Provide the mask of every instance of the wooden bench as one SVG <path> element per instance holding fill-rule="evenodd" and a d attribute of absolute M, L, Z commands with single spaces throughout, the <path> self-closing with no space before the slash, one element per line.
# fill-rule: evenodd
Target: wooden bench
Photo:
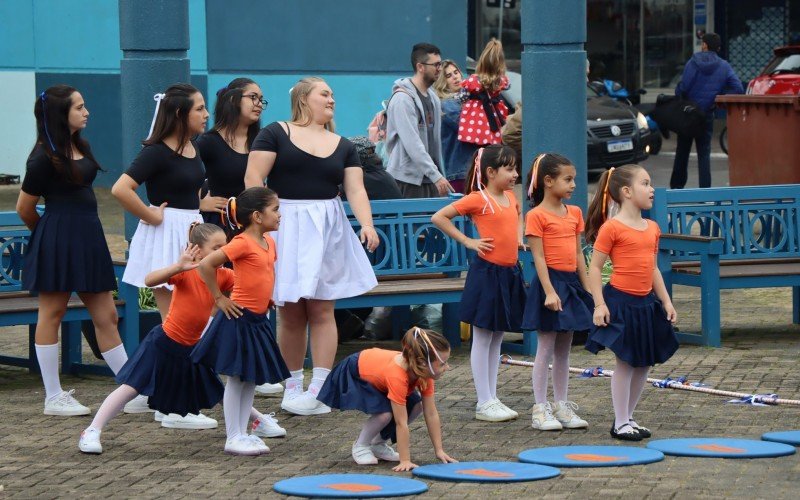
<path fill-rule="evenodd" d="M 368 254 L 379 283 L 376 288 L 360 296 L 338 300 L 335 308 L 350 308 L 384 306 L 396 306 L 392 312 L 393 336 L 397 339 L 411 324 L 408 307 L 398 307 L 422 304 L 442 304 L 442 329 L 452 346 L 460 346 L 460 324 L 458 312 L 470 256 L 468 251 L 433 225 L 430 219 L 434 213 L 453 202 L 453 198 L 432 198 L 428 199 L 407 199 L 372 201 L 373 224 L 381 240 L 380 245 L 373 254 Z M 528 354 L 535 352 L 535 337 L 525 334 L 523 344 L 504 343 L 504 350 Z M 474 234 L 474 228 L 466 217 L 455 217 L 452 222 L 464 233 L 470 235 Z M 355 231 L 360 231 L 360 225 L 355 218 L 349 205 L 345 202 L 345 209 Z M 530 260 L 530 252 L 520 252 L 520 258 Z"/>
<path fill-rule="evenodd" d="M 0 354 L 0 364 L 26 367 L 33 372 L 39 372 L 35 351 L 34 333 L 38 317 L 38 298 L 28 292 L 21 290 L 21 278 L 24 252 L 30 236 L 30 232 L 15 212 L 1 212 L 0 217 L 0 255 L 2 255 L 2 265 L 0 269 L 0 327 L 20 325 L 28 325 L 28 358 Z M 62 322 L 61 333 L 61 371 L 65 373 L 81 373 L 110 375 L 111 371 L 105 366 L 84 364 L 82 359 L 81 322 L 92 319 L 78 297 L 74 295 L 69 300 L 67 311 Z M 115 301 L 117 312 L 120 318 L 119 330 L 127 351 L 131 354 L 138 345 L 138 291 L 134 288 L 124 285 L 120 290 L 120 300 Z M 115 273 L 119 281 L 124 270 L 124 263 L 115 263 Z"/>
<path fill-rule="evenodd" d="M 650 213 L 652 219 L 658 223 L 662 232 L 659 251 L 659 266 L 670 294 L 674 284 L 700 287 L 702 322 L 700 334 L 679 333 L 680 341 L 717 347 L 721 346 L 720 331 L 720 289 L 732 289 L 773 287 L 793 287 L 793 323 L 800 323 L 800 185 L 776 185 L 672 190 L 661 188 L 656 190 L 654 205 Z"/>

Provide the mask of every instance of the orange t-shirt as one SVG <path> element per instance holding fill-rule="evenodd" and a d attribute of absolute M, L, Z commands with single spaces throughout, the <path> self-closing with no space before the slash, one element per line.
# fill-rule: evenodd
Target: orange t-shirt
<path fill-rule="evenodd" d="M 553 213 L 538 206 L 527 213 L 526 220 L 525 235 L 538 237 L 542 238 L 544 256 L 547 267 L 560 271 L 575 272 L 577 268 L 577 236 L 584 231 L 584 222 L 580 207 L 565 204 L 567 211 L 566 215 L 562 216 Z"/>
<path fill-rule="evenodd" d="M 234 237 L 222 250 L 233 264 L 235 279 L 231 300 L 237 304 L 257 314 L 265 314 L 271 303 L 275 279 L 274 264 L 277 258 L 274 240 L 266 232 L 263 236 L 268 246 L 267 250 L 263 248 L 251 237 L 243 233 Z"/>
<path fill-rule="evenodd" d="M 196 269 L 192 269 L 175 275 L 168 280 L 168 284 L 173 285 L 174 289 L 167 316 L 162 327 L 169 338 L 180 344 L 189 346 L 197 343 L 203 330 L 207 323 L 214 305 L 214 300 L 207 286 L 202 280 Z M 216 277 L 220 290 L 224 292 L 230 291 L 234 285 L 234 273 L 229 269 L 219 267 L 216 271 Z"/>
<path fill-rule="evenodd" d="M 641 296 L 647 295 L 652 289 L 655 261 L 661 232 L 657 224 L 647 218 L 647 228 L 642 230 L 635 229 L 615 219 L 609 219 L 600 228 L 593 248 L 610 256 L 613 265 L 613 269 L 610 284 L 621 291 L 634 295 Z"/>
<path fill-rule="evenodd" d="M 376 348 L 370 348 L 360 352 L 358 362 L 359 376 L 371 384 L 382 393 L 386 393 L 389 400 L 400 405 L 405 405 L 407 397 L 420 386 L 422 380 L 417 380 L 414 385 L 410 385 L 408 372 L 395 362 L 395 357 L 401 352 Z M 432 396 L 434 392 L 434 379 L 426 379 L 425 389 L 420 389 L 421 396 Z"/>
<path fill-rule="evenodd" d="M 502 207 L 492 196 L 487 193 L 488 203 L 478 191 L 474 191 L 451 204 L 460 215 L 470 216 L 477 229 L 480 238 L 493 238 L 494 249 L 484 253 L 483 259 L 500 266 L 513 266 L 517 264 L 519 244 L 518 231 L 518 217 L 520 213 L 520 208 L 513 191 L 504 191 L 504 193 L 509 203 L 508 207 Z M 494 210 L 493 214 L 490 205 Z"/>

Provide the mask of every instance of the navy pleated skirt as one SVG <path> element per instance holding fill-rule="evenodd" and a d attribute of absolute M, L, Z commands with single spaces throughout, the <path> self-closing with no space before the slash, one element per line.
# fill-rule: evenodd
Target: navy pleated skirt
<path fill-rule="evenodd" d="M 212 408 L 223 398 L 224 386 L 216 374 L 208 367 L 191 362 L 190 355 L 194 346 L 187 346 L 176 342 L 167 336 L 161 325 L 155 326 L 142 342 L 135 353 L 126 363 L 117 375 L 116 380 L 119 384 L 125 384 L 134 388 L 141 394 L 148 396 L 148 404 L 150 408 L 166 414 L 175 413 L 184 416 L 189 413 L 197 414 L 201 409 Z"/>
<path fill-rule="evenodd" d="M 552 311 L 544 306 L 546 295 L 536 272 L 528 289 L 528 296 L 525 308 L 522 324 L 523 329 L 527 331 L 534 330 L 544 332 L 577 332 L 590 330 L 593 325 L 593 300 L 590 293 L 584 289 L 576 272 L 561 271 L 548 268 L 548 272 L 551 283 L 561 301 L 563 311 Z"/>
<path fill-rule="evenodd" d="M 477 256 L 470 264 L 460 304 L 460 321 L 474 326 L 492 331 L 522 332 L 521 324 L 526 300 L 526 292 L 521 270 L 519 266 L 500 266 L 489 262 Z"/>
<path fill-rule="evenodd" d="M 632 295 L 619 290 L 608 284 L 603 289 L 605 302 L 610 312 L 610 323 L 604 327 L 594 326 L 589 334 L 585 348 L 595 354 L 607 347 L 619 358 L 634 367 L 652 366 L 666 361 L 677 351 L 679 344 L 672 325 L 667 318 L 660 301 L 653 292 L 645 296 Z"/>
<path fill-rule="evenodd" d="M 360 377 L 358 367 L 359 352 L 349 356 L 336 365 L 330 373 L 316 399 L 329 406 L 342 410 L 358 410 L 371 415 L 392 412 L 391 402 L 386 394 L 381 392 L 371 384 Z M 393 418 L 381 432 L 383 440 L 390 439 L 396 443 L 396 426 Z M 409 414 L 416 405 L 421 402 L 421 396 L 418 391 L 414 391 L 407 399 L 406 406 Z"/>
<path fill-rule="evenodd" d="M 219 310 L 191 355 L 193 361 L 211 367 L 216 373 L 239 378 L 243 381 L 258 384 L 277 383 L 289 378 L 290 374 L 280 353 L 271 324 L 265 314 L 256 314 L 247 309 L 243 309 L 243 316 L 230 320 Z"/>
<path fill-rule="evenodd" d="M 25 253 L 22 280 L 23 289 L 35 292 L 80 292 L 95 293 L 111 291 L 117 288 L 111 256 L 107 245 L 102 226 L 95 207 L 64 203 L 49 203 L 32 233 Z"/>

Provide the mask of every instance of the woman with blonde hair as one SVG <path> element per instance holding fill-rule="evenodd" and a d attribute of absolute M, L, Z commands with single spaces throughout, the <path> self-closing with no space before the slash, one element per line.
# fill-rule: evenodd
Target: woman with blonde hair
<path fill-rule="evenodd" d="M 442 100 L 453 98 L 461 91 L 461 83 L 463 79 L 463 75 L 459 67 L 455 61 L 448 59 L 442 60 L 442 69 L 438 77 L 432 86 L 438 97 Z"/>
<path fill-rule="evenodd" d="M 476 72 L 460 84 L 469 93 L 468 98 L 462 108 L 458 139 L 463 142 L 474 144 L 481 146 L 501 143 L 501 130 L 506 121 L 508 114 L 508 109 L 499 93 L 509 87 L 502 44 L 497 39 L 491 39 L 480 56 L 476 68 Z"/>
<path fill-rule="evenodd" d="M 297 415 L 312 415 L 330 412 L 330 408 L 318 401 L 316 397 L 332 367 L 337 347 L 338 336 L 333 313 L 335 300 L 362 294 L 377 286 L 377 281 L 362 245 L 372 252 L 379 243 L 363 181 L 363 173 L 356 148 L 350 141 L 336 134 L 333 120 L 335 105 L 333 91 L 322 78 L 308 77 L 300 80 L 290 91 L 292 115 L 290 122 L 274 122 L 263 129 L 252 144 L 245 176 L 245 187 L 262 186 L 265 180 L 280 198 L 281 226 L 274 234 L 278 256 L 275 266 L 274 300 L 279 309 L 278 341 L 282 355 L 292 375 L 286 382 L 282 408 Z M 312 379 L 307 391 L 303 391 L 303 363 L 306 352 L 306 331 L 311 331 L 311 349 L 314 367 Z M 348 200 L 361 227 L 360 241 L 351 228 L 339 196 L 339 185 L 343 185 Z"/>
<path fill-rule="evenodd" d="M 460 193 L 464 191 L 465 176 L 472 157 L 477 149 L 477 145 L 460 141 L 458 138 L 462 108 L 463 103 L 469 94 L 461 88 L 462 74 L 457 64 L 451 60 L 443 60 L 442 70 L 433 87 L 442 102 L 442 119 L 441 134 L 443 159 L 445 166 L 446 177 L 455 191 Z"/>

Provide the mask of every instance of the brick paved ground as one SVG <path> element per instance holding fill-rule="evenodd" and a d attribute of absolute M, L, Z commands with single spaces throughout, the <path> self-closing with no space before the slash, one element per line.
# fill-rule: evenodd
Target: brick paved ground
<path fill-rule="evenodd" d="M 188 431 L 162 429 L 146 415 L 120 416 L 109 425 L 103 435 L 104 455 L 86 456 L 77 451 L 78 435 L 91 419 L 47 417 L 41 414 L 42 392 L 40 379 L 21 370 L 0 366 L 0 481 L 8 498 L 81 496 L 98 497 L 241 497 L 276 496 L 270 489 L 274 481 L 297 475 L 337 472 L 373 472 L 392 474 L 388 465 L 360 468 L 350 460 L 349 450 L 363 416 L 352 412 L 312 417 L 293 417 L 278 410 L 277 416 L 290 433 L 286 439 L 269 441 L 273 453 L 257 458 L 232 457 L 223 454 L 224 430 Z M 635 498 L 790 497 L 800 479 L 800 455 L 782 458 L 751 460 L 669 458 L 658 464 L 620 468 L 563 469 L 559 479 L 494 486 L 432 482 L 426 497 L 463 498 L 509 497 L 582 498 L 590 497 Z M 789 290 L 749 290 L 723 293 L 724 348 L 718 349 L 685 346 L 666 364 L 653 370 L 654 377 L 685 375 L 723 389 L 750 392 L 777 392 L 781 397 L 800 399 L 800 373 L 796 364 L 800 350 L 800 328 L 792 325 Z M 493 424 L 473 420 L 474 398 L 466 349 L 455 351 L 451 370 L 441 382 L 437 396 L 447 451 L 460 460 L 514 460 L 517 453 L 531 447 L 576 444 L 617 444 L 607 435 L 612 417 L 608 379 L 571 379 L 571 398 L 581 405 L 581 413 L 591 424 L 590 430 L 543 434 L 530 428 L 530 371 L 526 368 L 501 366 L 500 393 L 505 402 L 522 413 L 519 421 Z M 639 422 L 652 428 L 656 437 L 720 436 L 758 438 L 764 431 L 800 429 L 800 408 L 724 405 L 723 398 L 647 387 L 638 414 Z M 105 395 L 115 387 L 110 379 L 98 377 L 63 377 L 64 388 L 75 388 L 80 400 L 96 410 Z M 688 331 L 700 325 L 696 290 L 676 289 L 676 304 L 682 316 L 678 326 Z M 434 458 L 422 421 L 412 426 L 412 458 L 419 464 L 431 463 Z M 0 329 L 0 352 L 24 353 L 26 346 L 24 329 Z M 613 367 L 613 358 L 605 352 L 596 358 L 575 346 L 571 365 Z M 257 398 L 261 410 L 277 410 L 278 399 Z M 342 346 L 339 357 L 368 344 L 356 342 Z M 220 407 L 208 413 L 223 422 Z"/>

